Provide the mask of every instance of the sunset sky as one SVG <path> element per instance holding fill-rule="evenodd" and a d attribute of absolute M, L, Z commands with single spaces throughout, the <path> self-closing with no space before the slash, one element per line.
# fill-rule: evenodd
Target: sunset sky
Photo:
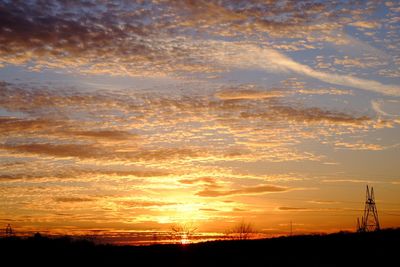
<path fill-rule="evenodd" d="M 228 0 L 68 1 L 24 1 L 0 0 L 0 227 L 11 223 L 17 232 L 37 231 L 74 234 L 97 231 L 125 233 L 130 232 L 144 233 L 166 231 L 175 223 L 194 223 L 199 233 L 224 232 L 241 220 L 252 222 L 258 231 L 267 234 L 288 234 L 290 220 L 295 232 L 328 232 L 355 229 L 357 217 L 362 217 L 367 183 L 374 187 L 381 227 L 400 226 L 400 1 Z"/>

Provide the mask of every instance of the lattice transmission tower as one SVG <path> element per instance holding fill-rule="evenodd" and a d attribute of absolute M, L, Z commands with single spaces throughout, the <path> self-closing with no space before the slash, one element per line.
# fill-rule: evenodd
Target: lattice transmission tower
<path fill-rule="evenodd" d="M 8 224 L 5 231 L 6 236 L 9 237 L 14 235 L 14 232 L 10 224 Z"/>
<path fill-rule="evenodd" d="M 366 198 L 364 212 L 363 216 L 361 219 L 361 223 L 358 217 L 357 222 L 357 231 L 360 232 L 367 232 L 380 230 L 380 226 L 379 221 L 378 214 L 375 201 L 373 188 L 372 186 L 370 191 L 368 186 L 367 184 L 366 194 Z"/>

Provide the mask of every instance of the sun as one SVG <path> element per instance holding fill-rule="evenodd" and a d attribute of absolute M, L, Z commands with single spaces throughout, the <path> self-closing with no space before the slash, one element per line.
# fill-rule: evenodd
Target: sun
<path fill-rule="evenodd" d="M 181 237 L 180 244 L 182 245 L 186 245 L 191 243 L 191 240 L 189 239 L 187 234 L 183 234 Z"/>
<path fill-rule="evenodd" d="M 185 223 L 178 223 L 174 224 L 171 228 L 172 232 L 175 237 L 176 241 L 183 245 L 185 245 L 191 243 L 194 236 L 195 235 L 198 228 L 196 224 L 192 222 L 187 222 Z"/>

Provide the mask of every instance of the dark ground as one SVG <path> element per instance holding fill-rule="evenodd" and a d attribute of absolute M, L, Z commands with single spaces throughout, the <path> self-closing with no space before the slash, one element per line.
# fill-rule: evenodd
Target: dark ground
<path fill-rule="evenodd" d="M 75 266 L 79 265 L 94 266 L 98 265 L 119 266 L 219 266 L 371 266 L 400 266 L 400 228 L 396 229 L 387 229 L 376 232 L 366 233 L 339 233 L 327 235 L 309 235 L 256 240 L 230 241 L 217 241 L 187 245 L 120 246 L 106 245 L 96 245 L 89 241 L 66 238 L 48 238 L 44 237 L 16 238 L 0 238 L 0 266 L 41 266 L 45 265 L 58 266 Z"/>

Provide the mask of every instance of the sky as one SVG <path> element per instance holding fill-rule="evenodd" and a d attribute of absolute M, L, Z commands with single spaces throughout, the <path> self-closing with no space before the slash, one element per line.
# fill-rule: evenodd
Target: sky
<path fill-rule="evenodd" d="M 110 233 L 117 235 L 166 232 L 175 224 L 194 224 L 199 233 L 224 233 L 243 220 L 252 223 L 258 232 L 268 235 L 286 235 L 291 223 L 295 233 L 332 232 L 342 230 L 355 230 L 357 217 L 363 216 L 366 184 L 374 187 L 381 227 L 400 226 L 400 5 L 398 1 L 228 0 L 68 1 L 0 1 L 0 225 L 11 224 L 17 232 L 39 231 L 54 234 Z"/>

